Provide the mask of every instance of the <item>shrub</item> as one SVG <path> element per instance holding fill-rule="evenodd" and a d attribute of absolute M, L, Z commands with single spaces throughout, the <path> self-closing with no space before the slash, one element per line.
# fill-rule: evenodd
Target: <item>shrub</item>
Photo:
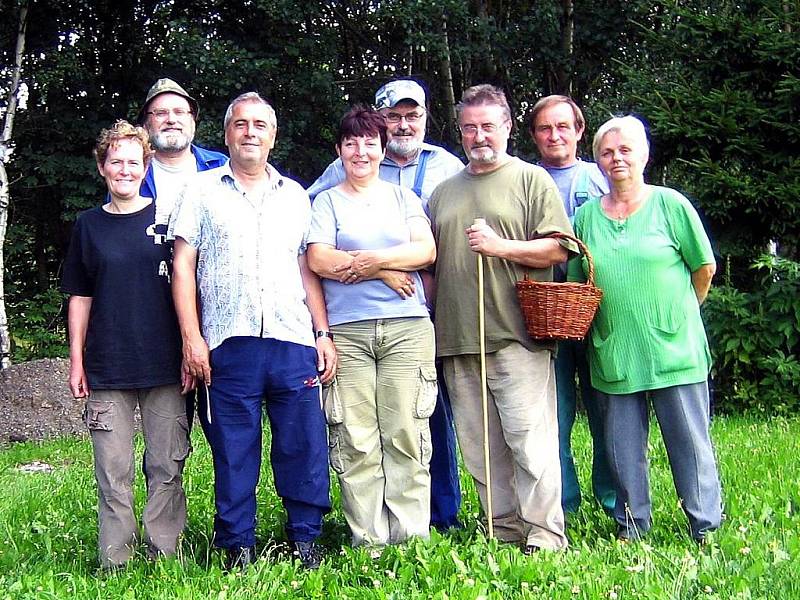
<path fill-rule="evenodd" d="M 800 362 L 797 355 L 800 350 L 800 263 L 765 254 L 750 267 L 756 272 L 754 291 L 743 292 L 732 287 L 728 281 L 722 286 L 713 288 L 703 306 L 703 311 L 714 360 L 713 375 L 717 405 L 723 411 L 757 411 L 772 414 L 797 413 L 800 406 Z"/>
<path fill-rule="evenodd" d="M 8 304 L 9 319 L 12 341 L 12 362 L 16 363 L 41 358 L 67 357 L 68 353 L 63 296 L 55 287 L 36 294 L 32 298 Z"/>

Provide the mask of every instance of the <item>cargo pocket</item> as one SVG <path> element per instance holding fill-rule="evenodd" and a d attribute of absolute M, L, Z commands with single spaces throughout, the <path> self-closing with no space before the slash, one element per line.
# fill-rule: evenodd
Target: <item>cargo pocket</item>
<path fill-rule="evenodd" d="M 420 460 L 423 465 L 429 465 L 432 457 L 432 444 L 429 423 L 428 419 L 416 419 L 415 422 L 418 434 L 420 455 Z"/>
<path fill-rule="evenodd" d="M 332 469 L 338 474 L 344 473 L 345 469 L 345 464 L 344 455 L 342 448 L 340 425 L 331 425 L 329 428 L 329 461 Z"/>
<path fill-rule="evenodd" d="M 114 403 L 107 402 L 87 400 L 84 411 L 83 418 L 85 423 L 89 430 L 100 431 L 113 431 L 113 425 Z"/>
<path fill-rule="evenodd" d="M 171 454 L 172 461 L 185 461 L 191 451 L 191 446 L 189 433 L 188 418 L 185 416 L 178 416 L 174 425 L 174 431 Z"/>
<path fill-rule="evenodd" d="M 323 403 L 326 420 L 329 425 L 337 425 L 343 423 L 343 411 L 338 389 L 338 381 L 336 379 L 329 385 L 323 387 Z"/>
<path fill-rule="evenodd" d="M 431 366 L 420 366 L 418 385 L 414 409 L 414 416 L 419 419 L 426 419 L 430 417 L 434 411 L 437 399 L 438 387 L 435 367 Z"/>

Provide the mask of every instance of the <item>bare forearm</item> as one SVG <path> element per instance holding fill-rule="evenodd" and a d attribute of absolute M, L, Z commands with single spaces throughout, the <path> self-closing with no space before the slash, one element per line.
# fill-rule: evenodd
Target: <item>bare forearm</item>
<path fill-rule="evenodd" d="M 184 339 L 200 333 L 200 326 L 196 295 L 196 284 L 193 273 L 190 275 L 174 269 L 173 273 L 172 294 L 176 312 L 181 332 Z"/>
<path fill-rule="evenodd" d="M 317 275 L 313 272 L 304 256 L 300 256 L 298 260 L 300 267 L 302 280 L 306 295 L 306 303 L 310 312 L 313 326 L 316 331 L 329 329 L 326 306 L 321 283 Z"/>
<path fill-rule="evenodd" d="M 381 269 L 392 270 L 415 271 L 430 265 L 435 261 L 436 254 L 434 245 L 424 241 L 413 241 L 408 243 L 393 247 L 376 251 L 372 251 L 375 255 L 377 263 Z"/>
<path fill-rule="evenodd" d="M 68 323 L 69 341 L 70 359 L 75 365 L 83 365 L 83 357 L 90 313 L 92 304 L 92 298 L 83 296 L 71 296 L 69 300 L 68 309 Z"/>
<path fill-rule="evenodd" d="M 510 240 L 501 238 L 493 255 L 531 268 L 546 268 L 564 262 L 568 259 L 568 251 L 554 239 L 539 239 L 523 241 L 519 240 Z"/>
<path fill-rule="evenodd" d="M 352 261 L 352 256 L 345 251 L 339 250 L 328 245 L 315 243 L 309 245 L 306 254 L 306 259 L 308 268 L 320 277 L 335 280 L 339 280 L 341 274 L 340 270 L 335 270 L 339 266 Z"/>
<path fill-rule="evenodd" d="M 712 263 L 701 266 L 691 274 L 691 281 L 699 304 L 702 304 L 705 300 L 709 291 L 713 277 L 716 271 L 716 264 Z"/>

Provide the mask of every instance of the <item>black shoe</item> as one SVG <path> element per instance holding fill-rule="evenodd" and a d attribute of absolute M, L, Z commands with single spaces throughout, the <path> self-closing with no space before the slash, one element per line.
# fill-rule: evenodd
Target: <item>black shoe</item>
<path fill-rule="evenodd" d="M 530 556 L 540 551 L 540 547 L 532 544 L 527 544 L 524 549 L 523 553 L 527 556 Z"/>
<path fill-rule="evenodd" d="M 293 555 L 299 559 L 304 568 L 311 570 L 315 570 L 320 567 L 324 554 L 323 550 L 313 541 L 297 541 L 292 543 Z"/>
<path fill-rule="evenodd" d="M 256 560 L 256 553 L 255 546 L 245 547 L 230 548 L 225 550 L 226 557 L 224 563 L 226 570 L 230 571 L 238 569 L 243 569 L 254 563 Z"/>

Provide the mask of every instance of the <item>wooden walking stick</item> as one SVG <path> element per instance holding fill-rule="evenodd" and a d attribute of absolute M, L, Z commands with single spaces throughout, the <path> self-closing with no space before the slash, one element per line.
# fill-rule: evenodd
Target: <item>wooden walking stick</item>
<path fill-rule="evenodd" d="M 494 538 L 493 523 L 493 510 L 489 442 L 488 401 L 487 384 L 484 313 L 485 311 L 483 258 L 481 253 L 477 251 L 478 295 L 478 312 L 480 355 L 481 395 L 483 418 L 484 458 L 484 465 L 486 477 L 486 504 L 488 531 L 489 540 Z M 477 217 L 472 225 L 485 225 L 485 220 Z"/>

